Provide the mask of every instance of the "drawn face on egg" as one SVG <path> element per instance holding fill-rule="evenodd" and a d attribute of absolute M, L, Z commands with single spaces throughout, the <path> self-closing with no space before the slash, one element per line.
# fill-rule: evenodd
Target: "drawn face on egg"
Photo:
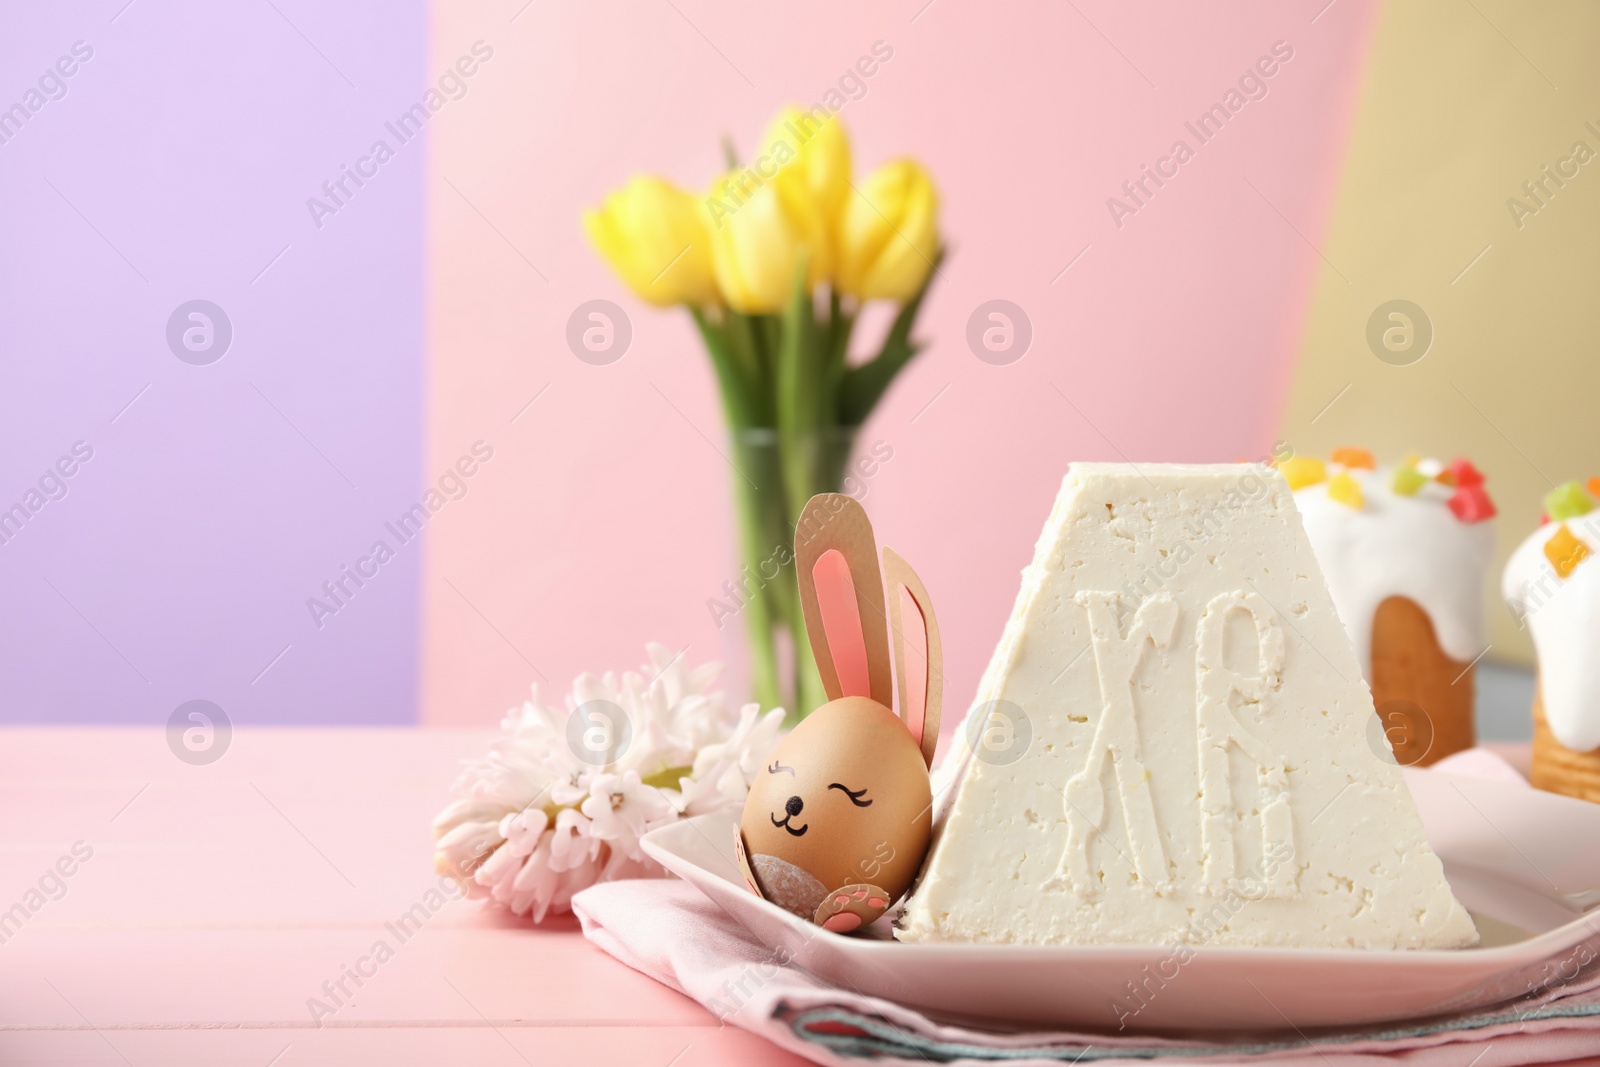
<path fill-rule="evenodd" d="M 810 919 L 806 904 L 829 888 L 866 883 L 897 896 L 908 887 L 923 857 L 931 830 L 931 789 L 919 746 L 899 719 L 881 705 L 865 697 L 847 697 L 831 702 L 807 717 L 776 750 L 754 781 L 741 824 L 744 846 L 764 896 Z M 775 882 L 805 882 L 797 873 L 779 866 L 780 862 L 808 875 L 822 888 L 788 894 Z"/>

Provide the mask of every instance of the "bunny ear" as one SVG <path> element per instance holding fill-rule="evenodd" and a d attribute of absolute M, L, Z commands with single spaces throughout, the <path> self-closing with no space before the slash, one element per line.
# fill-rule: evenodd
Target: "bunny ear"
<path fill-rule="evenodd" d="M 798 582 L 809 641 L 829 700 L 847 696 L 867 696 L 889 708 L 893 699 L 882 581 L 871 524 L 859 503 L 843 494 L 818 494 L 806 504 L 795 530 L 795 553 Z"/>
<path fill-rule="evenodd" d="M 898 554 L 886 547 L 883 551 L 883 565 L 889 588 L 890 615 L 901 718 L 920 746 L 926 764 L 931 768 L 938 741 L 942 699 L 942 644 L 931 600 L 918 576 Z"/>

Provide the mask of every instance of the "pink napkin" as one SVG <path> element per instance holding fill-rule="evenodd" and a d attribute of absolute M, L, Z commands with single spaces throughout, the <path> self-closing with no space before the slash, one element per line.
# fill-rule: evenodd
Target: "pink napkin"
<path fill-rule="evenodd" d="M 1455 753 L 1434 763 L 1430 769 L 1440 772 L 1532 788 L 1524 777 L 1503 756 L 1486 747 L 1476 747 Z"/>
<path fill-rule="evenodd" d="M 777 956 L 690 885 L 675 879 L 603 883 L 577 894 L 572 903 L 587 938 L 623 963 L 695 999 L 723 1021 L 748 1029 L 797 1054 L 823 1064 L 844 1064 L 872 1056 L 885 1063 L 970 1062 L 1055 1063 L 1131 1057 L 1214 1065 L 1259 1062 L 1305 1063 L 1308 1067 L 1349 1067 L 1392 1060 L 1422 1067 L 1468 1067 L 1485 1042 L 1493 1041 L 1495 1053 L 1478 1067 L 1557 1062 L 1600 1054 L 1600 963 L 1592 965 L 1550 999 L 1522 1001 L 1464 1016 L 1307 1037 L 1291 1030 L 1279 1035 L 1200 1035 L 1188 1040 L 1064 1031 L 997 1033 L 937 1023 L 920 1013 L 885 1000 L 827 986 Z"/>
<path fill-rule="evenodd" d="M 1037 1064 L 1135 1058 L 1213 1065 L 1272 1062 L 1337 1067 L 1394 1062 L 1429 1067 L 1508 1067 L 1600 1056 L 1600 960 L 1538 996 L 1460 1015 L 1336 1032 L 1263 1034 L 1199 1033 L 1181 1038 L 1119 1035 L 1089 1031 L 991 1031 L 944 1024 L 893 1002 L 826 985 L 757 940 L 692 886 L 677 880 L 607 882 L 583 891 L 571 901 L 587 939 L 623 963 L 695 999 L 724 1022 L 741 1026 L 798 1055 L 821 1064 L 995 1062 Z"/>

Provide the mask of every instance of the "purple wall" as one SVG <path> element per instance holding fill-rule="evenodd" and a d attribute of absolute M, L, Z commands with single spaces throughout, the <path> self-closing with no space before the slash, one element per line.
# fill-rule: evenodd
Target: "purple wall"
<path fill-rule="evenodd" d="M 228 3 L 107 0 L 101 3 L 11 5 L 0 24 L 0 113 L 0 166 L 0 604 L 0 722 L 164 723 L 181 702 L 210 699 L 238 723 L 401 723 L 415 720 L 420 544 L 409 544 L 319 629 L 305 602 L 367 551 L 386 520 L 417 500 L 423 431 L 426 143 L 413 139 L 318 227 L 306 203 L 384 134 L 383 124 L 419 98 L 426 75 L 426 5 L 420 0 Z M 212 300 L 232 322 L 229 348 L 190 352 L 167 323 L 182 303 Z"/>

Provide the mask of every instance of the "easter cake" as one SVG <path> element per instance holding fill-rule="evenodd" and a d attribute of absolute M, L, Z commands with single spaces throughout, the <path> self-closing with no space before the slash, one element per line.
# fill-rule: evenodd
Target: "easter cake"
<path fill-rule="evenodd" d="M 1532 707 L 1534 731 L 1530 780 L 1536 787 L 1600 803 L 1600 659 L 1595 650 L 1600 627 L 1600 566 L 1590 560 L 1600 549 L 1600 510 L 1596 510 L 1596 498 L 1600 496 L 1600 478 L 1591 478 L 1586 486 L 1570 481 L 1547 494 L 1541 525 L 1512 553 L 1503 576 L 1502 593 L 1534 640 L 1538 661 L 1538 685 Z"/>
<path fill-rule="evenodd" d="M 1400 764 L 1427 765 L 1475 744 L 1473 667 L 1486 646 L 1483 606 L 1484 585 L 1494 546 L 1490 521 L 1496 513 L 1480 472 L 1466 459 L 1446 463 L 1413 455 L 1381 468 L 1365 448 L 1336 448 L 1329 462 L 1309 456 L 1290 457 L 1278 465 L 1292 490 L 1314 552 L 1369 685 L 1378 714 Z"/>
<path fill-rule="evenodd" d="M 963 732 L 968 742 L 936 823 L 927 860 L 895 933 L 912 942 L 1201 944 L 1379 949 L 1461 947 L 1478 941 L 1474 923 L 1451 891 L 1378 723 L 1354 648 L 1338 617 L 1288 485 L 1280 474 L 1260 465 L 1073 464 L 1063 484 Z"/>

